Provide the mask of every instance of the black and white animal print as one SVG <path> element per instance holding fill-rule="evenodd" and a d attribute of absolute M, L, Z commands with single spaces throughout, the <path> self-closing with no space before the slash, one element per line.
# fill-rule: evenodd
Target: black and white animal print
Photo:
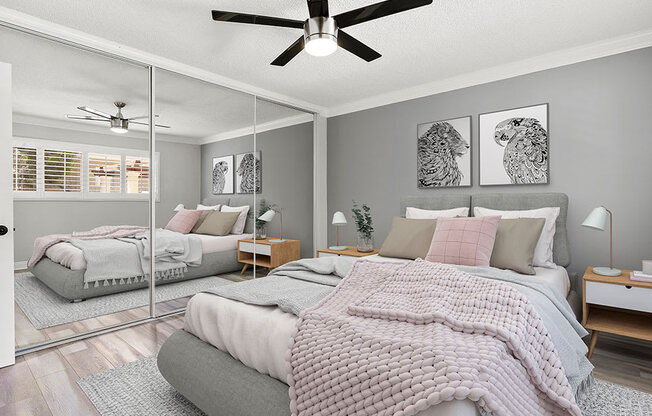
<path fill-rule="evenodd" d="M 238 193 L 260 193 L 261 165 L 260 161 L 255 157 L 253 153 L 247 153 L 242 158 L 236 172 L 239 176 L 240 180 Z"/>
<path fill-rule="evenodd" d="M 224 193 L 224 189 L 226 184 L 227 174 L 229 169 L 228 162 L 220 161 L 214 165 L 213 172 L 212 184 L 212 188 L 213 194 L 220 194 Z"/>
<path fill-rule="evenodd" d="M 548 182 L 548 134 L 536 118 L 510 118 L 496 124 L 494 140 L 497 144 L 505 148 L 503 160 L 504 167 L 513 184 L 539 184 Z"/>
<path fill-rule="evenodd" d="M 417 179 L 419 188 L 427 188 L 459 186 L 463 177 L 463 173 L 458 165 L 457 159 L 469 151 L 470 145 L 449 122 L 435 122 L 425 133 L 418 138 L 417 161 Z"/>

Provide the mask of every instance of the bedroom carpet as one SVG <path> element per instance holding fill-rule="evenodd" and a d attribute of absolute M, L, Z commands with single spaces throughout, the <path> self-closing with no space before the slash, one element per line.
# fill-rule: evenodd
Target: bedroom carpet
<path fill-rule="evenodd" d="M 137 415 L 144 416 L 183 415 L 205 415 L 197 408 L 170 386 L 159 372 L 156 363 L 156 356 L 151 356 L 114 369 L 84 378 L 77 382 L 102 416 Z M 647 416 L 652 414 L 652 395 L 625 387 L 596 379 L 586 396 L 579 404 L 584 416 Z"/>
<path fill-rule="evenodd" d="M 15 298 L 16 302 L 36 329 L 41 329 L 140 307 L 148 305 L 148 289 L 146 288 L 88 299 L 82 302 L 72 303 L 66 299 L 61 297 L 44 285 L 29 272 L 15 274 Z M 211 276 L 186 281 L 158 286 L 156 290 L 157 302 L 161 302 L 193 295 L 207 289 L 232 283 L 234 282 L 217 276 Z"/>

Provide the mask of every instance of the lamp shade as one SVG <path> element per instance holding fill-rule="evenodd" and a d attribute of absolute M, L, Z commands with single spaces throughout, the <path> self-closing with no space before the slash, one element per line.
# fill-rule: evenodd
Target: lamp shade
<path fill-rule="evenodd" d="M 257 219 L 259 219 L 266 222 L 269 222 L 273 220 L 276 214 L 274 210 L 268 210 L 262 215 Z"/>
<path fill-rule="evenodd" d="M 600 230 L 605 230 L 609 219 L 609 214 L 605 207 L 600 206 L 593 209 L 581 225 L 583 226 Z"/>
<path fill-rule="evenodd" d="M 175 212 L 178 212 L 184 209 L 185 208 L 183 204 L 178 204 L 174 209 Z"/>
<path fill-rule="evenodd" d="M 346 225 L 347 223 L 347 221 L 344 214 L 341 212 L 339 211 L 334 213 L 332 223 L 334 225 Z"/>

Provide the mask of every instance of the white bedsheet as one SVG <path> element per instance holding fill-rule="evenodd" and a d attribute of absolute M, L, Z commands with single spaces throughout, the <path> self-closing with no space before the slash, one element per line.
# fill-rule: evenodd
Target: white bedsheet
<path fill-rule="evenodd" d="M 54 262 L 59 264 L 72 270 L 82 270 L 86 269 L 86 262 L 84 258 L 82 250 L 67 242 L 62 242 L 54 245 L 47 249 L 45 255 Z M 253 238 L 253 234 L 242 234 L 238 235 L 232 234 L 225 236 L 215 236 L 199 234 L 192 234 L 202 240 L 202 252 L 205 254 L 233 250 L 237 250 L 237 241 L 244 239 Z"/>

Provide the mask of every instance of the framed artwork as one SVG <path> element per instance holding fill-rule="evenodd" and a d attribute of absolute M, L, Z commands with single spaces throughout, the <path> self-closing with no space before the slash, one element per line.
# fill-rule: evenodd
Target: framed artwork
<path fill-rule="evenodd" d="M 548 103 L 537 105 L 483 114 L 479 116 L 480 185 L 540 184 L 549 184 L 549 154 Z"/>
<path fill-rule="evenodd" d="M 417 187 L 422 189 L 471 186 L 471 116 L 420 124 L 417 127 Z"/>
<path fill-rule="evenodd" d="M 234 180 L 234 155 L 227 155 L 229 156 L 216 157 L 212 159 L 212 193 L 216 195 L 229 194 L 233 194 Z"/>
<path fill-rule="evenodd" d="M 237 154 L 236 157 L 236 192 L 239 194 L 245 194 L 260 193 L 262 190 L 262 156 L 260 151 Z"/>

